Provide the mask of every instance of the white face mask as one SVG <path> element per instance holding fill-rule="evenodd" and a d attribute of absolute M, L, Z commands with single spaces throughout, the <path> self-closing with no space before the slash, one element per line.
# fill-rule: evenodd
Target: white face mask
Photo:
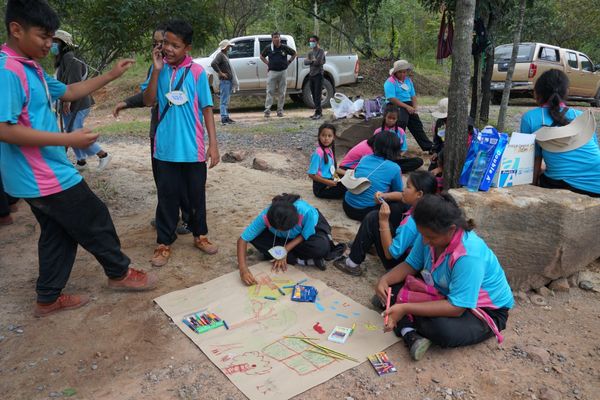
<path fill-rule="evenodd" d="M 281 260 L 286 258 L 287 256 L 287 251 L 284 246 L 274 246 L 268 251 L 271 256 L 276 260 Z"/>

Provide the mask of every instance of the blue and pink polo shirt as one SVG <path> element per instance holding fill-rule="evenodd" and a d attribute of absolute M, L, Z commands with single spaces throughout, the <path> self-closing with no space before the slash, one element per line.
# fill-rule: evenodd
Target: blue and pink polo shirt
<path fill-rule="evenodd" d="M 330 147 L 324 149 L 319 146 L 314 151 L 311 156 L 310 162 L 307 174 L 312 175 L 318 175 L 326 179 L 333 179 L 333 174 L 335 171 L 335 164 L 333 152 Z M 328 161 L 326 163 L 324 154 L 327 154 Z"/>
<path fill-rule="evenodd" d="M 390 75 L 384 84 L 384 95 L 387 101 L 389 102 L 391 98 L 395 98 L 403 102 L 407 102 L 412 101 L 412 97 L 416 96 L 414 85 L 411 79 L 407 77 L 404 82 L 399 81 L 394 75 Z"/>
<path fill-rule="evenodd" d="M 387 129 L 388 131 L 396 133 L 396 134 L 400 141 L 401 145 L 401 151 L 404 152 L 408 150 L 405 131 L 402 128 L 398 127 L 398 129 L 393 128 L 391 129 Z M 382 131 L 381 127 L 377 128 L 374 132 L 374 136 Z"/>
<path fill-rule="evenodd" d="M 67 89 L 66 85 L 49 76 L 37 62 L 21 56 L 5 44 L 0 49 L 0 80 L 4 89 L 0 101 L 0 122 L 28 127 L 36 130 L 59 133 L 56 116 L 52 110 L 52 103 L 64 95 Z M 44 197 L 64 191 L 81 182 L 82 178 L 67 157 L 65 146 L 47 146 L 41 147 L 21 146 L 0 142 L 0 167 L 5 191 L 13 197 L 22 198 L 33 198 Z"/>
<path fill-rule="evenodd" d="M 459 228 L 454 235 L 449 245 L 436 261 L 434 258 L 434 249 L 430 246 L 424 244 L 422 239 L 416 241 L 411 252 L 406 261 L 415 271 L 420 271 L 428 284 L 426 276 L 430 275 L 433 280 L 433 284 L 440 293 L 447 297 L 448 301 L 455 306 L 470 309 L 482 307 L 495 309 L 502 308 L 512 308 L 514 304 L 512 292 L 502 268 L 496 256 L 483 240 L 473 232 L 465 232 Z"/>
<path fill-rule="evenodd" d="M 349 169 L 353 169 L 357 166 L 360 161 L 364 156 L 373 154 L 373 149 L 368 144 L 366 139 L 360 142 L 349 150 L 346 154 L 342 160 L 339 165 L 344 168 Z"/>
<path fill-rule="evenodd" d="M 370 187 L 361 193 L 357 194 L 347 191 L 343 200 L 353 208 L 360 209 L 376 206 L 374 196 L 377 191 L 385 193 L 392 192 L 403 192 L 403 185 L 400 167 L 394 162 L 373 154 L 362 157 L 355 170 L 354 176 L 357 178 L 367 177 L 371 183 Z"/>
<path fill-rule="evenodd" d="M 402 221 L 396 230 L 395 235 L 388 249 L 389 252 L 394 259 L 398 259 L 408 250 L 413 247 L 416 241 L 421 241 L 422 237 L 419 232 L 412 216 L 412 208 L 407 212 L 405 213 Z"/>
<path fill-rule="evenodd" d="M 553 152 L 543 149 L 536 143 L 536 156 L 541 156 L 544 160 L 546 164 L 546 169 L 544 173 L 547 177 L 556 180 L 563 180 L 574 188 L 594 193 L 600 193 L 600 151 L 597 134 L 594 134 L 592 138 L 584 145 L 576 149 L 563 152 Z M 524 114 L 521 120 L 520 133 L 533 133 L 544 126 L 551 126 L 554 122 L 550 115 L 548 107 L 539 107 Z M 569 120 L 573 120 L 583 112 L 569 107 L 566 116 Z"/>
<path fill-rule="evenodd" d="M 245 242 L 250 242 L 262 233 L 266 229 L 276 236 L 282 238 L 288 238 L 290 241 L 300 235 L 307 240 L 316 233 L 315 228 L 319 219 L 319 214 L 318 210 L 302 199 L 298 199 L 293 203 L 299 215 L 299 220 L 296 226 L 288 231 L 280 231 L 272 227 L 267 218 L 268 207 L 263 210 L 242 233 L 241 237 Z"/>
<path fill-rule="evenodd" d="M 166 63 L 160 73 L 158 79 L 157 98 L 159 109 L 159 115 L 161 115 L 169 101 L 166 96 L 171 90 L 175 90 L 176 86 L 188 67 L 189 71 L 180 89 L 186 94 L 188 101 L 182 105 L 172 105 L 158 126 L 156 133 L 153 157 L 161 161 L 176 162 L 202 162 L 206 161 L 205 152 L 203 118 L 202 109 L 213 106 L 209 83 L 206 72 L 200 65 L 193 62 L 191 56 L 187 56 L 178 66 L 172 66 Z M 148 86 L 151 74 L 150 72 L 147 80 L 140 86 L 144 91 Z"/>

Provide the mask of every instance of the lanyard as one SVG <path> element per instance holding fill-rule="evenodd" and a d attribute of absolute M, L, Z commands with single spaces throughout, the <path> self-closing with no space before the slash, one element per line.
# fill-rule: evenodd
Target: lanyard
<path fill-rule="evenodd" d="M 285 247 L 285 245 L 286 245 L 289 238 L 289 234 L 290 230 L 288 230 L 287 233 L 286 239 L 285 239 L 283 247 Z M 274 235 L 274 239 L 273 242 L 272 247 L 275 247 L 275 243 L 277 238 L 277 235 Z"/>

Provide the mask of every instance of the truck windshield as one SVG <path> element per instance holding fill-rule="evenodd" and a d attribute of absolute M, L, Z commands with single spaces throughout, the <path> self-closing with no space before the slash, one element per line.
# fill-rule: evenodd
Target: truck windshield
<path fill-rule="evenodd" d="M 533 59 L 533 55 L 535 48 L 535 44 L 530 43 L 528 44 L 520 44 L 518 49 L 517 62 L 520 63 L 525 62 L 529 62 Z M 510 61 L 512 53 L 512 49 L 513 45 L 511 44 L 509 45 L 504 45 L 496 47 L 495 51 L 494 60 L 495 63 L 506 62 Z"/>

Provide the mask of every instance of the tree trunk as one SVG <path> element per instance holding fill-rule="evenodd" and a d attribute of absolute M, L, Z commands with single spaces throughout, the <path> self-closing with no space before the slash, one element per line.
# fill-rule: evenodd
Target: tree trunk
<path fill-rule="evenodd" d="M 444 181 L 445 189 L 457 187 L 467 151 L 468 124 L 467 120 L 469 108 L 468 101 L 469 82 L 471 69 L 471 58 L 473 22 L 475 9 L 475 0 L 457 0 L 455 14 L 455 30 L 450 83 L 448 93 L 449 100 L 445 150 Z"/>
<path fill-rule="evenodd" d="M 526 0 L 520 0 L 519 17 L 514 35 L 513 46 L 510 62 L 505 82 L 499 114 L 497 126 L 498 131 L 503 132 L 505 120 L 510 94 L 510 90 L 512 85 L 512 79 L 516 63 L 523 25 L 526 6 Z"/>
<path fill-rule="evenodd" d="M 495 45 L 496 47 L 495 39 L 496 19 L 492 11 L 491 11 L 488 18 L 487 30 L 490 43 L 485 53 L 485 64 L 481 84 L 481 103 L 478 121 L 475 122 L 481 125 L 487 125 L 489 120 L 489 113 L 491 97 L 491 82 L 493 73 L 495 52 Z"/>

